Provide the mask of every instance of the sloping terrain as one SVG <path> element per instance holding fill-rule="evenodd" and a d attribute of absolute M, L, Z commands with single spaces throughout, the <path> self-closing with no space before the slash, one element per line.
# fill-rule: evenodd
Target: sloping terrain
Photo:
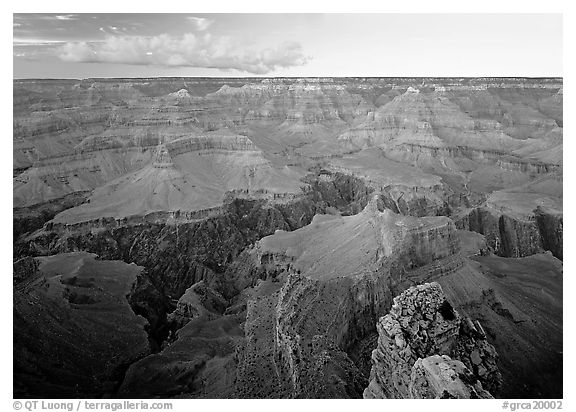
<path fill-rule="evenodd" d="M 562 397 L 563 121 L 563 79 L 485 78 L 371 78 L 235 79 L 152 78 L 144 79 L 14 80 L 13 192 L 14 212 L 14 391 L 18 396 L 63 397 L 305 398 L 416 397 Z M 412 316 L 413 291 L 434 281 L 446 297 L 425 300 L 417 306 L 439 322 Z M 451 350 L 427 351 L 420 347 L 427 342 L 450 342 Z M 397 330 L 384 327 L 395 319 L 410 340 L 395 339 Z M 407 348 L 422 354 L 419 364 Z M 460 338 L 447 338 L 444 327 Z M 440 371 L 456 378 L 445 382 Z M 395 376 L 393 364 L 406 373 Z"/>
<path fill-rule="evenodd" d="M 96 261 L 96 255 L 84 252 L 74 252 L 47 257 L 25 258 L 15 263 L 15 271 L 22 275 L 14 287 L 14 352 L 15 396 L 36 396 L 38 387 L 43 388 L 42 394 L 47 397 L 80 396 L 90 397 L 115 392 L 127 365 L 150 353 L 146 320 L 132 311 L 127 299 L 143 267 L 118 261 Z"/>

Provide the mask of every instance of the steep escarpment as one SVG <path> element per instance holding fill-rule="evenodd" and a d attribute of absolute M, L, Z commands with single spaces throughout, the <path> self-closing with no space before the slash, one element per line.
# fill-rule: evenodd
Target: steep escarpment
<path fill-rule="evenodd" d="M 473 209 L 467 213 L 456 218 L 457 228 L 477 232 L 485 236 L 489 246 L 498 256 L 511 257 L 524 257 L 547 250 L 551 251 L 557 258 L 562 259 L 562 224 L 563 220 L 561 212 L 547 210 L 539 207 L 529 214 L 512 213 L 485 206 Z"/>
<path fill-rule="evenodd" d="M 209 285 L 219 285 L 219 275 L 243 248 L 265 235 L 272 233 L 278 228 L 290 228 L 279 209 L 268 207 L 261 201 L 247 201 L 237 200 L 228 205 L 224 213 L 215 217 L 191 223 L 177 224 L 156 223 L 133 225 L 115 225 L 94 229 L 88 227 L 78 230 L 69 230 L 65 228 L 37 233 L 22 246 L 28 248 L 22 253 L 41 254 L 51 254 L 79 250 L 84 250 L 96 253 L 103 259 L 118 259 L 139 264 L 147 269 L 137 285 L 137 292 L 142 288 L 145 295 L 150 293 L 150 289 L 157 290 L 151 297 L 158 294 L 169 303 L 171 299 L 178 299 L 188 287 L 202 280 L 206 281 Z M 150 320 L 156 319 L 151 328 L 161 327 L 166 315 L 165 306 L 145 305 L 141 310 L 151 309 L 152 313 L 141 312 Z M 307 223 L 307 214 L 299 216 L 299 225 Z"/>
<path fill-rule="evenodd" d="M 29 207 L 18 208 L 14 208 L 13 213 L 13 234 L 15 241 L 23 234 L 29 233 L 41 228 L 47 222 L 53 219 L 55 215 L 62 211 L 79 205 L 85 202 L 89 196 L 89 192 L 74 192 L 64 197 Z"/>
<path fill-rule="evenodd" d="M 227 291 L 231 304 L 219 321 L 236 316 L 244 318 L 243 339 L 236 339 L 232 351 L 237 354 L 229 360 L 226 375 L 230 378 L 230 367 L 235 369 L 232 396 L 255 398 L 284 397 L 360 397 L 367 383 L 365 374 L 352 359 L 350 354 L 361 340 L 373 333 L 377 319 L 391 304 L 394 278 L 400 276 L 399 267 L 420 265 L 456 252 L 458 247 L 452 234 L 455 230 L 446 218 L 425 218 L 430 221 L 422 225 L 417 218 L 394 217 L 391 212 L 378 212 L 374 199 L 362 213 L 346 217 L 332 216 L 316 217 L 310 225 L 291 232 L 278 231 L 242 253 L 221 278 L 237 286 Z M 140 384 L 154 388 L 154 394 L 171 393 L 174 384 L 185 382 L 177 377 L 167 378 L 168 369 L 160 366 L 160 359 L 169 359 L 176 345 L 188 345 L 191 339 L 181 333 L 192 325 L 209 324 L 214 315 L 201 308 L 162 352 L 133 365 L 124 386 L 129 393 L 136 393 Z M 186 367 L 179 376 L 188 376 L 201 386 L 189 387 L 184 391 L 197 394 L 199 390 L 214 393 L 210 382 L 200 384 L 200 378 L 209 373 L 203 365 Z M 407 250 L 397 258 L 396 253 L 406 245 L 402 242 L 414 242 L 414 247 Z M 153 377 L 145 378 L 144 368 L 154 369 Z M 333 257 L 345 252 L 349 255 L 348 259 L 337 260 Z M 191 352 L 185 359 L 197 356 Z M 164 376 L 166 383 L 157 377 Z M 341 243 L 350 236 L 349 242 Z"/>
<path fill-rule="evenodd" d="M 234 199 L 212 217 L 182 222 L 173 222 L 160 219 L 155 221 L 120 221 L 105 219 L 74 226 L 52 224 L 15 244 L 16 255 L 46 255 L 81 250 L 97 253 L 102 259 L 118 259 L 139 264 L 147 269 L 139 277 L 131 302 L 137 311 L 148 319 L 151 325 L 151 332 L 155 340 L 162 341 L 170 330 L 166 327 L 166 315 L 174 309 L 171 301 L 183 295 L 187 288 L 196 283 L 202 281 L 229 297 L 255 282 L 258 276 L 253 274 L 241 275 L 245 279 L 237 289 L 226 272 L 246 246 L 278 229 L 293 230 L 308 224 L 315 213 L 331 208 L 336 212 L 340 208 L 344 212 L 350 210 L 350 202 L 361 202 L 366 193 L 360 182 L 352 178 L 335 175 L 333 183 L 321 178 L 316 185 L 321 189 L 310 191 L 300 198 L 289 202 L 270 203 L 264 200 Z"/>
<path fill-rule="evenodd" d="M 471 147 L 462 146 L 442 147 L 428 146 L 420 144 L 405 143 L 395 147 L 391 150 L 387 150 L 387 156 L 394 159 L 401 159 L 406 160 L 410 158 L 416 161 L 424 160 L 418 158 L 451 159 L 461 159 L 471 161 L 483 165 L 495 165 L 507 171 L 515 171 L 525 173 L 543 174 L 558 171 L 562 167 L 561 163 L 549 163 L 543 162 L 533 159 L 524 159 L 520 157 L 512 155 L 506 152 L 488 149 L 478 149 Z"/>
<path fill-rule="evenodd" d="M 561 213 L 550 213 L 538 207 L 535 211 L 535 216 L 539 231 L 542 241 L 542 245 L 545 250 L 551 251 L 554 256 L 563 261 L 563 217 Z"/>
<path fill-rule="evenodd" d="M 142 268 L 116 261 L 95 260 L 95 255 L 82 252 L 34 258 L 30 276 L 15 278 L 14 295 L 14 353 L 15 395 L 25 397 L 63 397 L 92 397 L 115 392 L 121 381 L 127 365 L 150 353 L 150 347 L 145 329 L 147 321 L 132 311 L 127 298 Z"/>
<path fill-rule="evenodd" d="M 110 149 L 78 154 L 73 154 L 46 159 L 36 162 L 33 167 L 28 169 L 14 178 L 14 188 L 13 192 L 15 207 L 26 207 L 59 198 L 78 191 L 89 191 L 127 173 L 137 170 L 150 162 L 153 148 Z"/>
<path fill-rule="evenodd" d="M 267 356 L 260 353 L 254 365 L 254 356 L 246 356 L 252 362 L 241 370 L 261 382 L 273 378 L 261 370 L 278 369 L 283 377 L 273 388 L 250 385 L 257 388 L 250 396 L 259 397 L 278 391 L 288 391 L 293 397 L 328 397 L 340 392 L 340 396 L 359 397 L 363 388 L 357 386 L 367 378 L 349 355 L 360 341 L 374 331 L 375 320 L 390 306 L 395 282 L 404 268 L 421 266 L 457 252 L 458 247 L 452 236 L 455 227 L 434 221 L 418 224 L 414 218 L 393 217 L 390 211 L 378 212 L 374 199 L 361 214 L 347 217 L 316 217 L 310 225 L 294 232 L 286 233 L 279 232 L 263 240 L 250 252 L 258 264 L 263 266 L 266 273 L 274 276 L 283 285 L 277 292 L 263 300 L 257 300 L 247 306 L 246 337 L 260 343 L 263 338 L 268 346 Z M 248 344 L 247 349 L 251 354 L 253 347 Z M 267 318 L 267 327 L 260 324 Z M 342 260 L 334 259 L 339 254 Z"/>
<path fill-rule="evenodd" d="M 162 79 L 87 79 L 79 81 L 14 81 L 14 271 L 17 350 L 16 392 L 25 395 L 224 398 L 360 398 L 366 390 L 376 396 L 429 398 L 444 397 L 562 397 L 562 261 L 562 150 L 562 79 L 403 79 L 399 78 L 217 79 L 166 78 Z M 383 366 L 370 376 L 373 349 Z M 102 336 L 104 330 L 118 331 L 119 349 L 113 336 Z M 446 297 L 431 286 L 417 286 L 437 281 Z"/>
<path fill-rule="evenodd" d="M 330 169 L 342 173 L 362 179 L 371 190 L 380 194 L 382 202 L 381 207 L 389 209 L 396 213 L 420 217 L 425 216 L 447 215 L 451 214 L 451 207 L 457 207 L 463 202 L 459 199 L 454 199 L 455 190 L 444 182 L 442 177 L 423 172 L 417 168 L 407 164 L 389 159 L 385 151 L 373 148 L 332 159 Z"/>

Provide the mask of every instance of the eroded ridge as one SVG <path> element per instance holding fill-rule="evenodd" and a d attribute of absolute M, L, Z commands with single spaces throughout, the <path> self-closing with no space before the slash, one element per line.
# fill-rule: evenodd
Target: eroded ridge
<path fill-rule="evenodd" d="M 497 392 L 501 383 L 501 377 L 497 365 L 498 356 L 493 346 L 488 343 L 481 325 L 461 316 L 454 309 L 443 293 L 439 283 L 428 283 L 410 288 L 395 298 L 391 311 L 379 320 L 377 327 L 379 336 L 377 348 L 372 353 L 373 364 L 370 376 L 370 383 L 364 393 L 364 398 L 404 398 L 423 397 L 480 398 L 493 397 L 482 387 Z"/>

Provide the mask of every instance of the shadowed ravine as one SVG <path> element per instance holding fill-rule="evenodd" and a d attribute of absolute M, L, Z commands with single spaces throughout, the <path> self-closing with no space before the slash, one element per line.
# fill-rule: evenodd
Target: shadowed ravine
<path fill-rule="evenodd" d="M 493 397 L 562 398 L 562 81 L 557 79 L 427 79 L 429 86 L 418 88 L 423 79 L 355 79 L 199 80 L 155 79 L 151 81 L 84 80 L 79 83 L 15 81 L 14 248 L 14 393 L 22 397 L 145 397 L 238 398 Z M 435 361 L 458 376 L 458 384 L 433 393 L 422 388 L 442 387 Z M 54 124 L 36 110 L 63 115 Z M 44 90 L 42 100 L 33 90 Z"/>

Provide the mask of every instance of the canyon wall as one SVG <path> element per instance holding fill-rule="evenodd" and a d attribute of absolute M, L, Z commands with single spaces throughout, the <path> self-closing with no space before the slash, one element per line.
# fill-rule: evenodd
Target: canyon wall
<path fill-rule="evenodd" d="M 162 78 L 151 79 L 14 80 L 13 164 L 15 325 L 15 392 L 27 396 L 80 396 L 231 398 L 348 398 L 375 397 L 418 398 L 561 397 L 563 214 L 562 79 L 367 78 L 237 79 Z M 102 336 L 101 320 L 132 346 L 115 352 L 106 350 L 110 335 L 91 341 L 87 337 Z M 105 290 L 115 292 L 111 276 L 126 287 L 113 303 L 101 295 Z M 64 326 L 59 336 L 55 319 Z M 96 312 L 104 306 L 105 320 Z"/>

